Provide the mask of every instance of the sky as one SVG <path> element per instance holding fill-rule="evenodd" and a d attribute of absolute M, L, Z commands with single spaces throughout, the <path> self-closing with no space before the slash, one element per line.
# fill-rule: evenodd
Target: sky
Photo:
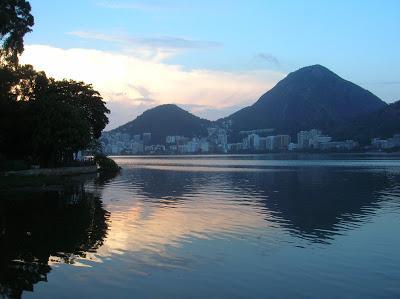
<path fill-rule="evenodd" d="M 57 79 L 69 78 L 93 84 L 94 88 L 100 91 L 110 110 L 110 122 L 106 129 L 112 129 L 133 119 L 144 111 L 160 104 L 173 103 L 201 117 L 213 120 L 224 117 L 241 108 L 251 104 L 289 73 L 305 66 L 316 64 L 324 65 L 342 77 L 369 90 L 388 103 L 400 100 L 400 1 L 321 0 L 317 1 L 217 0 L 190 1 L 166 0 L 135 1 L 131 0 L 72 0 L 66 1 L 30 0 L 35 21 L 34 31 L 26 35 L 24 52 L 21 58 L 21 63 L 28 63 Z"/>

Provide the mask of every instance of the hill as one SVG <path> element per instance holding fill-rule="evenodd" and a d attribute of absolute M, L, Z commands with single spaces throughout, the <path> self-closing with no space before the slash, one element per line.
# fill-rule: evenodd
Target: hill
<path fill-rule="evenodd" d="M 265 94 L 253 105 L 240 110 L 223 120 L 231 120 L 233 132 L 243 130 L 267 128 L 274 128 L 276 132 L 294 134 L 303 129 L 319 128 L 327 132 L 331 132 L 342 125 L 361 116 L 375 112 L 387 106 L 387 104 L 370 92 L 351 82 L 347 81 L 321 65 L 315 65 L 302 68 L 291 73 Z"/>
<path fill-rule="evenodd" d="M 169 135 L 180 135 L 188 137 L 199 136 L 207 136 L 207 128 L 211 122 L 207 120 L 199 118 L 175 105 L 171 104 L 164 104 L 166 105 L 161 105 L 146 111 L 135 119 L 111 131 L 114 132 L 126 133 L 130 135 L 145 133 L 152 133 L 152 143 L 161 144 L 165 143 L 165 137 Z"/>
<path fill-rule="evenodd" d="M 380 110 L 356 119 L 347 125 L 340 128 L 336 134 L 340 138 L 352 138 L 358 140 L 363 144 L 368 144 L 372 138 L 378 137 L 383 138 L 387 138 L 400 133 L 400 101 L 397 101 Z"/>

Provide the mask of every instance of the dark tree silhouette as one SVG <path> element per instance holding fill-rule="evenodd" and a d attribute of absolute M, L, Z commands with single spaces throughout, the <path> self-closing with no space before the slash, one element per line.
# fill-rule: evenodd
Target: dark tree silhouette
<path fill-rule="evenodd" d="M 32 139 L 33 151 L 39 159 L 41 165 L 46 166 L 55 166 L 60 163 L 71 162 L 74 152 L 88 148 L 101 134 L 108 121 L 106 114 L 109 113 L 102 98 L 98 92 L 93 89 L 91 85 L 70 80 L 57 81 L 51 78 L 46 89 L 39 98 L 32 101 L 29 113 L 33 118 L 33 126 Z M 36 94 L 42 90 L 38 90 L 33 93 Z"/>
<path fill-rule="evenodd" d="M 88 147 L 91 140 L 90 127 L 82 111 L 73 106 L 58 100 L 57 95 L 50 95 L 43 98 L 32 104 L 33 129 L 32 136 L 32 148 L 42 166 L 57 166 L 58 163 L 72 161 L 73 153 Z"/>
<path fill-rule="evenodd" d="M 31 65 L 18 65 L 18 55 L 22 53 L 24 49 L 23 37 L 26 33 L 31 31 L 34 24 L 34 18 L 30 13 L 31 7 L 28 1 L 22 0 L 1 0 L 0 5 L 0 149 L 0 169 L 8 169 L 7 160 L 16 159 L 37 163 L 48 166 L 55 166 L 71 160 L 74 152 L 88 148 L 95 140 L 99 138 L 108 121 L 107 115 L 110 111 L 106 108 L 105 103 L 100 95 L 91 85 L 70 80 L 58 81 L 47 77 L 45 73 L 35 71 Z"/>
<path fill-rule="evenodd" d="M 58 81 L 52 78 L 48 79 L 44 72 L 36 72 L 31 65 L 15 66 L 11 67 L 3 64 L 0 68 L 0 124 L 0 159 L 2 154 L 9 159 L 17 159 L 28 160 L 35 163 L 39 162 L 43 166 L 55 166 L 64 164 L 71 161 L 74 152 L 88 148 L 97 139 L 108 122 L 107 115 L 110 111 L 106 108 L 105 103 L 99 93 L 90 85 L 80 82 L 69 80 Z"/>
<path fill-rule="evenodd" d="M 22 0 L 2 0 L 0 3 L 0 41 L 2 49 L 1 52 L 1 59 L 14 64 L 18 63 L 18 55 L 22 53 L 24 49 L 23 37 L 27 33 L 31 31 L 34 24 L 34 18 L 31 14 L 31 7 L 28 1 Z"/>
<path fill-rule="evenodd" d="M 102 131 L 108 123 L 107 115 L 110 111 L 106 108 L 105 103 L 99 93 L 93 89 L 92 85 L 70 80 L 65 80 L 59 81 L 51 80 L 47 93 L 56 96 L 59 101 L 72 106 L 82 111 L 84 117 L 90 126 L 90 133 L 92 137 L 96 139 L 100 137 Z"/>

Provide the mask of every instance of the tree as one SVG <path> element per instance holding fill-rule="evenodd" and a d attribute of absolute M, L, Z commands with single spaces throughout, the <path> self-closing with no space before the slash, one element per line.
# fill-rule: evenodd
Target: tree
<path fill-rule="evenodd" d="M 101 134 L 108 122 L 107 114 L 109 113 L 101 96 L 91 85 L 71 80 L 58 81 L 47 77 L 44 72 L 38 72 L 30 65 L 18 65 L 18 55 L 24 51 L 23 37 L 29 32 L 34 24 L 34 19 L 30 12 L 32 8 L 27 0 L 0 0 L 0 147 L 0 158 L 32 160 L 39 161 L 41 165 L 56 166 L 71 160 L 74 152 L 88 148 Z"/>
<path fill-rule="evenodd" d="M 83 111 L 60 100 L 56 94 L 50 94 L 41 99 L 32 103 L 30 114 L 34 117 L 33 126 L 34 128 L 31 139 L 33 152 L 42 166 L 50 167 L 59 166 L 59 165 L 72 160 L 73 153 L 84 149 L 89 146 L 91 141 L 90 126 L 85 117 Z"/>
<path fill-rule="evenodd" d="M 0 73 L 0 153 L 9 159 L 21 159 L 39 163 L 43 166 L 55 166 L 65 164 L 73 159 L 73 153 L 89 148 L 100 136 L 102 131 L 108 122 L 107 114 L 109 112 L 100 94 L 87 84 L 70 80 L 58 81 L 52 78 L 48 79 L 44 72 L 36 72 L 31 65 L 15 66 L 1 65 Z"/>
<path fill-rule="evenodd" d="M 108 122 L 107 114 L 110 111 L 106 108 L 105 103 L 99 93 L 93 89 L 91 85 L 86 84 L 69 80 L 57 81 L 51 78 L 45 90 L 38 99 L 31 99 L 30 103 L 31 109 L 29 113 L 35 119 L 32 125 L 34 129 L 32 136 L 33 151 L 39 159 L 41 165 L 46 166 L 56 166 L 73 160 L 73 153 L 86 149 L 92 145 L 96 139 L 100 137 L 102 131 Z M 33 95 L 39 94 L 42 90 L 40 85 L 34 84 L 34 88 L 27 88 L 28 92 L 24 92 L 21 94 L 29 94 L 29 90 L 34 90 Z"/>
<path fill-rule="evenodd" d="M 2 49 L 0 59 L 14 64 L 18 64 L 18 55 L 22 53 L 24 49 L 23 38 L 25 34 L 32 31 L 32 27 L 34 24 L 34 18 L 31 14 L 31 7 L 28 1 L 22 0 L 1 0 L 0 5 L 0 42 Z"/>
<path fill-rule="evenodd" d="M 99 92 L 93 89 L 92 85 L 70 80 L 65 80 L 59 81 L 51 80 L 48 90 L 49 93 L 53 93 L 58 95 L 60 101 L 67 103 L 83 111 L 84 115 L 90 126 L 91 134 L 92 138 L 96 139 L 100 137 L 102 131 L 108 123 L 108 118 L 106 114 L 110 113 L 105 104 Z"/>
<path fill-rule="evenodd" d="M 2 64 L 0 67 L 0 152 L 10 158 L 25 158 L 31 154 L 31 149 L 29 141 L 31 138 L 33 128 L 32 121 L 32 115 L 30 115 L 30 107 L 32 103 L 43 96 L 48 86 L 48 80 L 44 72 L 36 72 L 31 65 L 23 65 L 11 66 Z"/>

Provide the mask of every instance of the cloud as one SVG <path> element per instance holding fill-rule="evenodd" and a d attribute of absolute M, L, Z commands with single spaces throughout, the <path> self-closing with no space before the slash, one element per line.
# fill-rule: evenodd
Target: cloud
<path fill-rule="evenodd" d="M 27 45 L 20 62 L 34 65 L 39 70 L 44 70 L 48 75 L 57 79 L 68 78 L 92 83 L 96 89 L 100 91 L 111 109 L 110 122 L 108 129 L 114 127 L 134 118 L 143 110 L 159 104 L 172 103 L 180 105 L 196 105 L 204 110 L 230 111 L 231 107 L 242 107 L 254 102 L 262 94 L 269 89 L 285 75 L 283 73 L 265 70 L 232 72 L 202 69 L 196 69 L 188 70 L 179 65 L 169 64 L 154 60 L 147 60 L 130 54 L 78 48 L 64 49 L 43 45 Z"/>
<path fill-rule="evenodd" d="M 145 99 L 150 99 L 152 94 L 149 90 L 142 86 L 136 86 L 132 84 L 128 84 L 128 86 L 134 89 Z"/>
<path fill-rule="evenodd" d="M 182 108 L 202 118 L 208 119 L 211 120 L 215 120 L 226 117 L 232 114 L 242 108 L 243 108 L 243 105 L 234 105 L 227 107 L 217 108 L 204 105 L 188 104 L 182 104 L 181 107 Z"/>
<path fill-rule="evenodd" d="M 222 45 L 218 42 L 208 41 L 194 40 L 182 37 L 166 36 L 147 38 L 133 37 L 126 35 L 110 34 L 106 34 L 97 32 L 81 31 L 74 31 L 68 33 L 71 35 L 76 36 L 81 38 L 98 40 L 123 44 L 138 47 L 156 48 L 179 49 L 207 49 L 212 48 L 219 47 Z"/>
<path fill-rule="evenodd" d="M 222 46 L 220 43 L 212 41 L 207 41 L 195 40 L 183 37 L 166 36 L 152 37 L 134 37 L 124 34 L 107 34 L 99 32 L 83 31 L 72 31 L 67 34 L 86 39 L 107 42 L 115 45 L 124 52 L 130 55 L 136 56 L 142 59 L 151 60 L 160 62 L 189 50 L 206 50 L 218 48 Z"/>
<path fill-rule="evenodd" d="M 97 2 L 96 5 L 101 7 L 113 9 L 129 9 L 138 10 L 151 11 L 155 11 L 169 7 L 165 3 L 157 2 L 152 2 L 134 1 L 125 2 L 121 1 L 100 1 L 102 2 Z"/>
<path fill-rule="evenodd" d="M 280 66 L 280 62 L 277 57 L 268 53 L 258 53 L 255 57 L 263 60 L 270 64 L 274 65 L 275 66 Z"/>

